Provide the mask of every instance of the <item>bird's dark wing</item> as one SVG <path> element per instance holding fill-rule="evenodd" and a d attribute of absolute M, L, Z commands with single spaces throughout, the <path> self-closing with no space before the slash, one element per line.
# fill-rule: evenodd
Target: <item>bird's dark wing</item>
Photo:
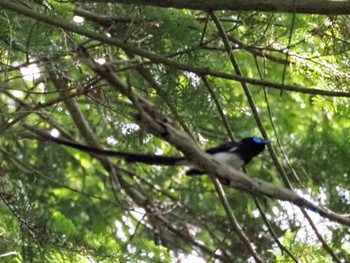
<path fill-rule="evenodd" d="M 210 148 L 206 150 L 207 153 L 212 154 L 218 153 L 221 152 L 234 152 L 237 148 L 239 144 L 236 142 L 226 142 L 222 144 L 215 147 Z"/>

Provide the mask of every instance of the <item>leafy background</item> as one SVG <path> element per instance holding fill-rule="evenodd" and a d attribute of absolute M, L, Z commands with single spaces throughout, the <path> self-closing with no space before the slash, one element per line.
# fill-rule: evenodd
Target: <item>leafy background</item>
<path fill-rule="evenodd" d="M 232 188 L 224 187 L 231 211 L 242 229 L 233 228 L 210 177 L 186 177 L 184 167 L 172 168 L 129 163 L 113 158 L 104 158 L 39 140 L 33 136 L 32 129 L 48 132 L 57 132 L 65 138 L 93 146 L 133 152 L 179 155 L 174 147 L 141 129 L 135 122 L 133 104 L 97 74 L 78 56 L 77 47 L 84 47 L 95 60 L 109 65 L 128 86 L 155 104 L 159 110 L 196 139 L 204 149 L 230 139 L 262 134 L 257 123 L 261 122 L 273 146 L 293 189 L 335 212 L 348 214 L 350 201 L 349 182 L 349 108 L 348 104 L 349 17 L 295 14 L 219 11 L 215 13 L 227 35 L 231 49 L 244 77 L 264 81 L 278 86 L 247 84 L 254 103 L 250 105 L 241 83 L 209 74 L 205 77 L 178 66 L 194 67 L 235 75 L 234 69 L 217 27 L 208 14 L 198 10 L 182 10 L 132 5 L 46 1 L 22 1 L 23 6 L 38 14 L 38 19 L 4 9 L 0 13 L 1 103 L 0 126 L 1 135 L 0 176 L 1 187 L 0 254 L 4 262 L 253 262 L 258 260 L 244 245 L 239 233 L 244 233 L 263 262 L 348 262 L 350 248 L 348 227 L 329 221 L 313 213 L 309 213 L 320 237 L 318 237 L 299 209 L 288 203 L 261 197 L 257 198 Z M 281 175 L 267 150 L 247 167 L 248 175 L 279 185 L 284 185 Z M 107 41 L 111 37 L 119 39 L 126 46 L 139 48 L 155 55 L 150 59 Z M 105 36 L 106 41 L 98 40 L 76 32 L 74 25 Z M 63 28 L 42 21 L 40 14 L 60 19 L 67 26 Z M 179 64 L 167 65 L 156 60 L 165 57 Z M 295 87 L 295 91 L 283 90 L 288 85 Z M 252 106 L 257 109 L 257 115 L 252 115 Z"/>

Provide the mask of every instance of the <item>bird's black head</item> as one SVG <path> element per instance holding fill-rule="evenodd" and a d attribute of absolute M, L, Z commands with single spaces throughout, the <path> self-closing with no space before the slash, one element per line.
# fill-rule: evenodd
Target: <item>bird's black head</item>
<path fill-rule="evenodd" d="M 270 144 L 270 140 L 265 140 L 259 137 L 249 137 L 242 139 L 239 143 L 239 149 L 240 154 L 245 162 L 245 164 L 249 163 L 253 157 L 257 156 L 259 154 L 264 150 L 266 145 Z"/>

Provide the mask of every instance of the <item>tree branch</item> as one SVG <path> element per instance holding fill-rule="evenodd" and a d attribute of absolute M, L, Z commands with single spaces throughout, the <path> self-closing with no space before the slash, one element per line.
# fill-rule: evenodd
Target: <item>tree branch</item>
<path fill-rule="evenodd" d="M 219 0 L 215 1 L 199 0 L 194 1 L 174 0 L 161 0 L 163 1 L 155 0 L 92 0 L 83 2 L 106 3 L 118 3 L 130 5 L 149 5 L 153 6 L 183 9 L 190 9 L 208 11 L 221 10 L 244 11 L 276 12 L 299 13 L 334 15 L 350 14 L 350 2 L 345 0 L 335 1 L 313 0 L 305 0 L 301 1 L 289 0 L 284 1 L 274 0 Z"/>
<path fill-rule="evenodd" d="M 212 157 L 199 148 L 196 142 L 187 134 L 179 130 L 170 119 L 159 112 L 153 103 L 137 94 L 117 77 L 109 67 L 99 64 L 89 57 L 89 56 L 84 50 L 80 50 L 80 55 L 91 68 L 108 82 L 111 86 L 130 99 L 138 113 L 136 119 L 140 126 L 147 131 L 166 141 L 174 146 L 186 156 L 186 158 L 208 173 L 230 182 L 230 187 L 232 187 L 253 195 L 265 195 L 283 201 L 289 201 L 300 207 L 306 208 L 320 214 L 321 216 L 345 225 L 350 226 L 350 218 L 340 215 L 317 206 L 290 190 L 282 187 L 276 186 L 259 179 L 251 178 L 229 166 L 216 162 Z"/>

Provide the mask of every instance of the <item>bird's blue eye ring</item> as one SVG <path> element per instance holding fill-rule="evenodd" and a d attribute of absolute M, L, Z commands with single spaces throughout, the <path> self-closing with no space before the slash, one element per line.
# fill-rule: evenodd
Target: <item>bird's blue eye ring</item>
<path fill-rule="evenodd" d="M 253 137 L 253 141 L 260 144 L 262 143 L 263 144 L 269 144 L 270 142 L 270 141 L 262 139 L 263 138 L 257 137 Z"/>

